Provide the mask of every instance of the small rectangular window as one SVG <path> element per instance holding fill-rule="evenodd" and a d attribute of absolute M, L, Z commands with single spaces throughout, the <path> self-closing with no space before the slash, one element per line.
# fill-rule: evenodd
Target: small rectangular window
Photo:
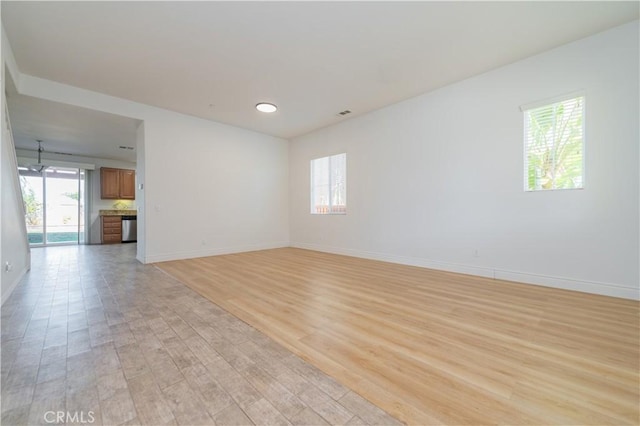
<path fill-rule="evenodd" d="M 346 214 L 346 153 L 311 160 L 311 214 Z"/>
<path fill-rule="evenodd" d="M 523 107 L 525 123 L 525 191 L 531 191 L 565 189 L 578 189 L 583 188 L 584 171 L 584 112 L 585 100 L 584 96 L 578 96 L 543 105 L 528 108 Z"/>

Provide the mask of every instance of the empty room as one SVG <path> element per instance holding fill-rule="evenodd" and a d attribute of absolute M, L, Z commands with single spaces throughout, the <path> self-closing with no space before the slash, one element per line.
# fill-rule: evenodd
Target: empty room
<path fill-rule="evenodd" d="M 205 425 L 639 425 L 640 416 L 640 3 L 634 1 L 544 2 L 371 1 L 335 2 L 130 1 L 1 1 L 2 124 L 0 160 L 1 425 Z"/>

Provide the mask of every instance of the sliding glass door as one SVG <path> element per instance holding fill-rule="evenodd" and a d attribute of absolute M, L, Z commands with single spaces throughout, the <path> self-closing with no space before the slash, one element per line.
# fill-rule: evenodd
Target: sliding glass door
<path fill-rule="evenodd" d="M 25 217 L 30 245 L 75 244 L 84 242 L 85 227 L 84 218 L 85 170 L 61 167 L 49 167 L 41 172 L 37 172 L 20 166 L 19 171 L 25 207 Z"/>
<path fill-rule="evenodd" d="M 45 224 L 44 213 L 44 182 L 43 175 L 35 172 L 32 172 L 25 168 L 19 167 L 20 179 L 25 210 L 25 218 L 29 243 L 33 245 L 43 244 L 44 240 L 44 228 Z"/>

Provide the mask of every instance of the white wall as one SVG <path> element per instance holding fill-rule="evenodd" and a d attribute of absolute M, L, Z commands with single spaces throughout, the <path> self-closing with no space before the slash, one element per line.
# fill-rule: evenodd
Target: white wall
<path fill-rule="evenodd" d="M 147 221 L 146 244 L 155 248 L 155 253 L 147 253 L 147 260 L 154 261 L 173 258 L 202 256 L 233 251 L 243 251 L 275 246 L 288 246 L 288 141 L 228 126 L 185 116 L 181 121 L 145 122 L 146 212 Z"/>
<path fill-rule="evenodd" d="M 5 75 L 5 63 L 6 59 L 12 60 L 12 54 L 7 59 L 6 38 L 2 31 L 2 46 L 0 52 L 1 79 L 0 83 L 1 95 L 1 106 L 0 121 L 2 129 L 0 133 L 0 258 L 0 290 L 1 304 L 6 301 L 24 274 L 30 267 L 30 255 L 24 221 L 24 212 L 17 173 L 17 164 L 15 154 L 15 148 L 9 130 L 6 125 L 5 108 L 6 103 L 5 94 L 5 82 L 8 75 Z M 7 263 L 11 266 L 7 269 L 6 267 Z"/>
<path fill-rule="evenodd" d="M 138 207 L 137 222 L 137 247 L 136 258 L 140 261 L 144 263 L 146 250 L 146 222 L 145 193 L 144 189 L 145 185 L 145 154 L 145 145 L 144 122 L 140 122 L 136 132 L 136 150 L 137 160 L 136 185 L 136 202 Z"/>
<path fill-rule="evenodd" d="M 244 129 L 209 121 L 66 85 L 21 74 L 18 93 L 143 120 L 144 148 L 137 153 L 137 181 L 144 184 L 144 190 L 137 190 L 138 226 L 142 228 L 145 240 L 138 248 L 137 258 L 144 263 L 158 261 L 287 246 L 289 242 L 288 209 L 288 141 Z"/>
<path fill-rule="evenodd" d="M 3 124 L 0 159 L 1 191 L 1 242 L 1 284 L 1 301 L 4 303 L 30 266 L 29 250 L 24 222 L 24 212 L 17 175 L 17 166 L 13 152 L 13 144 L 9 133 Z M 10 271 L 6 270 L 7 261 L 10 265 Z M 4 124 L 4 113 L 2 113 L 2 123 Z"/>
<path fill-rule="evenodd" d="M 294 139 L 290 149 L 291 245 L 481 275 L 630 298 L 639 298 L 639 123 L 638 21 L 539 55 L 441 89 Z M 528 193 L 523 191 L 523 116 L 518 106 L 578 90 L 586 90 L 586 189 L 580 190 Z M 309 214 L 309 163 L 310 159 L 347 151 L 348 216 L 318 216 Z"/>

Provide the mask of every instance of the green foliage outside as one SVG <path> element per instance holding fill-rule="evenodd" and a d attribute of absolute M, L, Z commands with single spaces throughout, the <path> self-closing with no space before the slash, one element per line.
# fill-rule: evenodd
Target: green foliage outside
<path fill-rule="evenodd" d="M 583 184 L 583 112 L 584 98 L 580 97 L 527 111 L 527 166 L 528 190 L 563 189 L 581 188 Z"/>
<path fill-rule="evenodd" d="M 25 177 L 21 175 L 20 179 L 25 209 L 25 215 L 27 226 L 37 226 L 41 225 L 43 204 L 37 200 L 37 199 L 34 191 Z"/>
<path fill-rule="evenodd" d="M 61 194 L 69 198 L 77 201 L 78 199 L 79 201 L 79 193 L 77 192 L 72 192 L 74 193 L 68 192 L 64 192 L 66 193 Z"/>

